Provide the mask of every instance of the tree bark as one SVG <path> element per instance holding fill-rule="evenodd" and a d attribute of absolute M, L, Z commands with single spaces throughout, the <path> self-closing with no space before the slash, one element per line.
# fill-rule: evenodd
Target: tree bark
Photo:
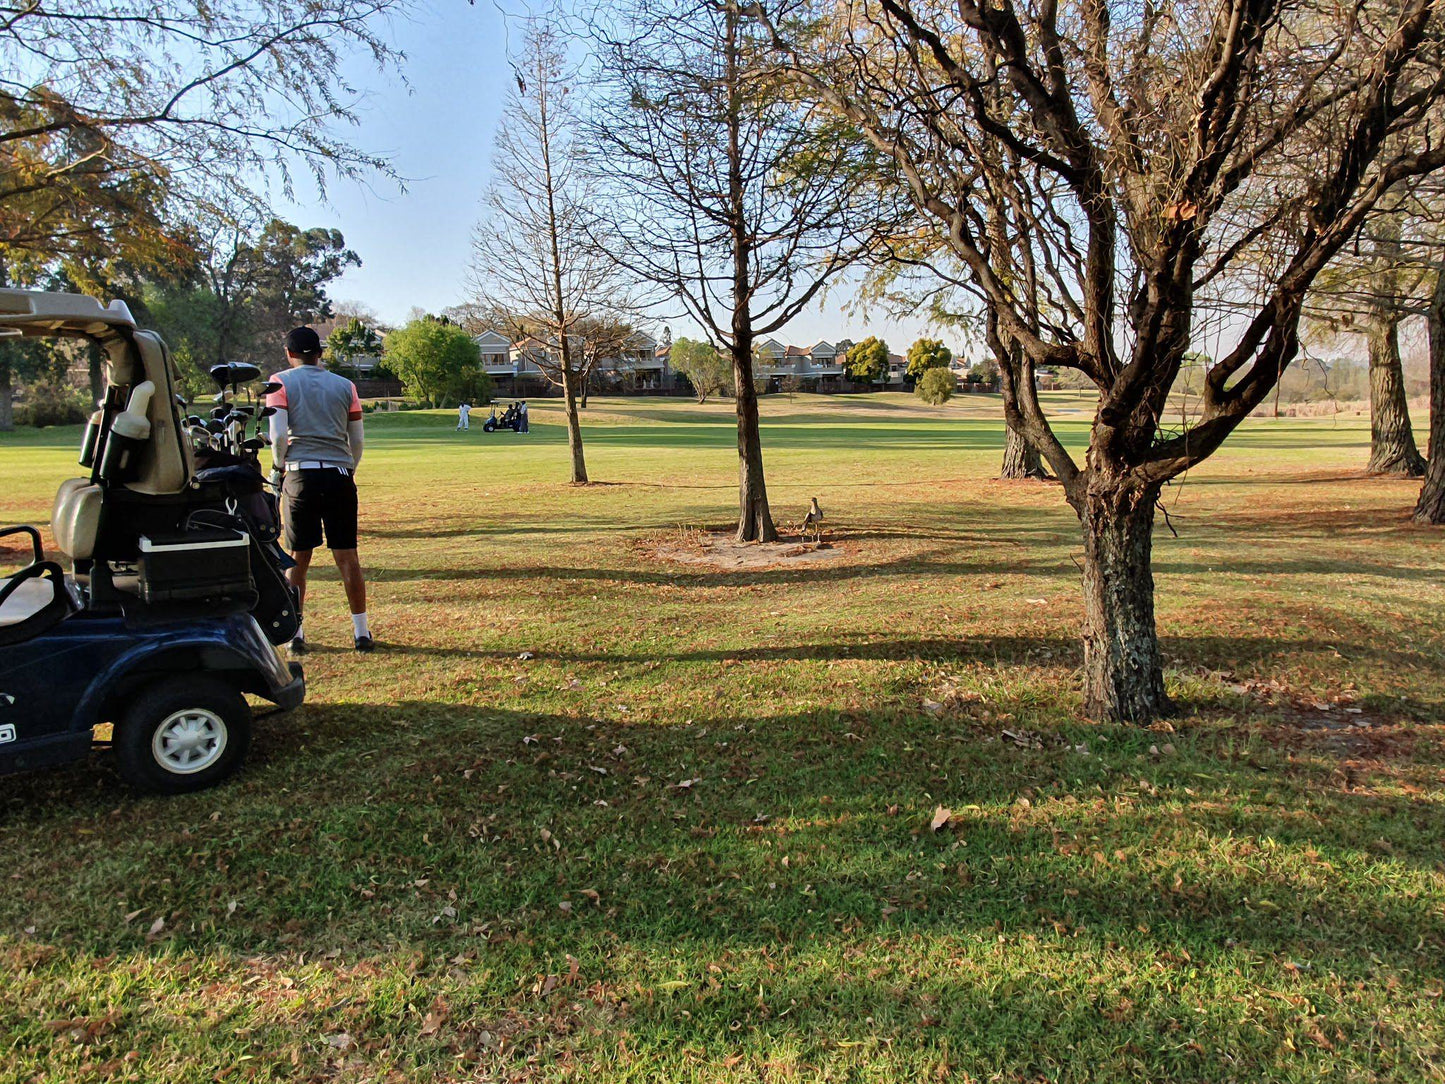
<path fill-rule="evenodd" d="M 7 432 L 14 429 L 13 401 L 13 384 L 11 364 L 8 359 L 0 359 L 0 432 Z"/>
<path fill-rule="evenodd" d="M 1154 616 L 1154 586 L 1151 567 L 1152 537 L 1157 489 L 1110 482 L 1092 477 L 1082 505 L 1082 524 L 1085 553 L 1083 582 L 1085 602 L 1084 648 L 1085 712 L 1094 718 L 1144 725 L 1173 711 L 1164 687 L 1162 662 Z"/>
<path fill-rule="evenodd" d="M 1445 525 L 1445 266 L 1437 274 L 1436 285 L 1427 314 L 1430 374 L 1430 416 L 1429 456 L 1425 479 L 1414 515 L 1415 522 L 1430 525 Z"/>
<path fill-rule="evenodd" d="M 1031 447 L 1021 434 L 1006 424 L 1006 440 L 1000 477 L 1004 479 L 1042 479 L 1047 477 L 1047 473 L 1044 469 L 1041 455 Z"/>
<path fill-rule="evenodd" d="M 750 333 L 734 340 L 733 354 L 738 434 L 739 474 L 739 521 L 736 537 L 739 542 L 774 542 L 778 536 L 771 515 L 764 477 L 757 396 L 753 379 L 751 361 L 752 342 Z"/>
<path fill-rule="evenodd" d="M 1425 461 L 1419 452 L 1413 436 L 1398 340 L 1398 318 L 1391 313 L 1381 313 L 1368 330 L 1371 406 L 1371 454 L 1367 470 L 1372 474 L 1419 478 L 1425 471 Z"/>
<path fill-rule="evenodd" d="M 732 355 L 736 396 L 739 466 L 739 519 L 736 537 L 739 542 L 776 542 L 777 532 L 771 516 L 764 478 L 757 397 L 752 368 L 753 345 L 751 255 L 753 237 L 748 228 L 745 186 L 742 171 L 741 130 L 741 77 L 739 73 L 738 12 L 736 4 L 729 1 L 725 15 L 725 60 L 727 75 L 728 187 L 729 229 L 733 244 L 732 321 Z"/>
<path fill-rule="evenodd" d="M 569 369 L 563 371 L 563 383 L 567 418 L 568 444 L 571 457 L 571 483 L 576 484 L 587 484 L 589 480 L 585 462 L 576 391 L 576 374 Z"/>

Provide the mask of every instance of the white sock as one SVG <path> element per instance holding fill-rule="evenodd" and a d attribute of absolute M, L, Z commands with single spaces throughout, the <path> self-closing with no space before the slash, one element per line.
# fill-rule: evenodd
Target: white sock
<path fill-rule="evenodd" d="M 353 625 L 354 638 L 360 638 L 365 636 L 369 636 L 368 615 L 365 613 L 351 614 Z"/>
<path fill-rule="evenodd" d="M 302 623 L 298 623 L 297 629 L 293 639 L 300 640 L 304 640 L 303 627 Z"/>

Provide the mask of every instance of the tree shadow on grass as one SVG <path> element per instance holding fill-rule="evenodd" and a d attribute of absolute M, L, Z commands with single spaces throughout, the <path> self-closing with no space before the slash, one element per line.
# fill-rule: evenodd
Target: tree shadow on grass
<path fill-rule="evenodd" d="M 1082 664 L 1081 640 L 1072 636 L 979 635 L 900 638 L 883 632 L 866 631 L 802 643 L 706 647 L 693 649 L 587 650 L 535 647 L 539 659 L 574 664 L 610 665 L 727 662 L 802 662 L 844 659 L 886 661 L 924 660 L 944 663 L 1013 665 L 1038 662 L 1042 656 L 1057 665 L 1075 667 Z M 1160 640 L 1170 669 L 1246 670 L 1306 654 L 1333 655 L 1342 644 L 1338 638 L 1328 641 L 1309 637 L 1165 635 Z M 486 649 L 387 644 L 388 653 L 424 657 L 514 660 L 519 649 L 511 646 Z M 1431 661 L 1430 655 L 1381 643 L 1362 644 L 1347 644 L 1353 656 L 1415 670 Z M 1431 705 L 1418 705 L 1427 714 Z"/>
<path fill-rule="evenodd" d="M 45 937 L 84 952 L 320 949 L 331 944 L 376 953 L 410 941 L 447 955 L 476 946 L 476 930 L 553 947 L 585 942 L 668 956 L 682 943 L 704 953 L 826 943 L 844 927 L 889 938 L 1021 934 L 1205 956 L 1236 946 L 1256 956 L 1328 960 L 1330 968 L 1367 973 L 1372 952 L 1383 966 L 1409 971 L 1445 947 L 1445 919 L 1428 888 L 1440 865 L 1428 798 L 1340 792 L 1266 754 L 1179 736 L 1180 753 L 1165 761 L 1143 755 L 1156 736 L 1124 728 L 1063 726 L 1027 749 L 964 721 L 893 715 L 856 719 L 826 713 L 759 716 L 724 713 L 682 727 L 412 701 L 387 705 L 317 704 L 262 729 L 246 776 L 222 790 L 185 799 L 135 799 L 102 773 L 65 772 L 16 778 L 0 805 L 11 871 L 0 912 L 12 924 L 44 915 Z M 117 916 L 117 904 L 171 915 L 169 936 L 154 948 Z M 927 826 L 936 802 L 960 811 L 958 827 L 934 833 Z"/>

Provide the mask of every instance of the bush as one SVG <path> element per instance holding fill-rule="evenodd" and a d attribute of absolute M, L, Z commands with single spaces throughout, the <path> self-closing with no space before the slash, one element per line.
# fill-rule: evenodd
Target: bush
<path fill-rule="evenodd" d="M 927 403 L 937 405 L 947 402 L 954 394 L 956 383 L 955 377 L 948 368 L 930 368 L 924 372 L 918 381 L 915 391 L 917 395 Z"/>
<path fill-rule="evenodd" d="M 25 402 L 15 410 L 15 420 L 18 425 L 40 428 L 44 427 L 83 424 L 88 418 L 93 407 L 82 392 L 60 381 L 44 381 L 32 384 L 27 388 Z"/>

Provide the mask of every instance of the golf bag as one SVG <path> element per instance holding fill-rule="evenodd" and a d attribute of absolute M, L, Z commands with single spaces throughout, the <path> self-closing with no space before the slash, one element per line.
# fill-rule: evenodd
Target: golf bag
<path fill-rule="evenodd" d="M 238 461 L 230 464 L 209 466 L 196 474 L 196 481 L 205 488 L 215 487 L 221 495 L 221 507 L 199 507 L 190 513 L 189 521 L 197 525 L 226 526 L 243 531 L 250 537 L 250 566 L 258 598 L 252 612 L 270 642 L 279 645 L 293 640 L 300 625 L 295 593 L 284 573 L 295 563 L 279 546 L 280 524 L 276 497 L 267 487 L 259 469 L 249 462 Z"/>

